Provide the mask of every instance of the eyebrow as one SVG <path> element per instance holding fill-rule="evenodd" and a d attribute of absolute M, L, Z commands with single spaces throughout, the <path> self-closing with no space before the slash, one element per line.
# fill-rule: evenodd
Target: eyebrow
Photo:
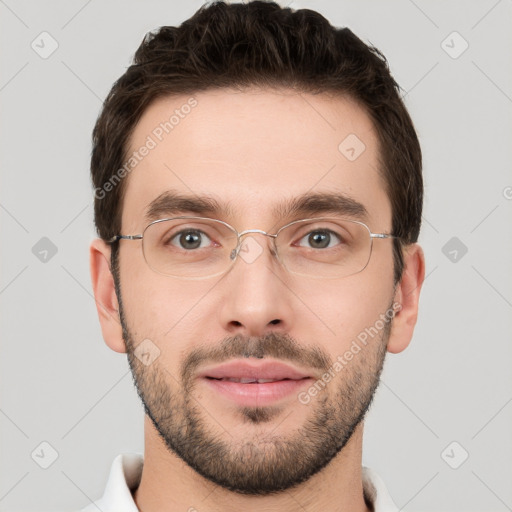
<path fill-rule="evenodd" d="M 306 193 L 294 198 L 285 200 L 273 206 L 272 211 L 275 216 L 281 219 L 291 217 L 324 214 L 330 214 L 347 216 L 355 219 L 366 220 L 368 216 L 368 212 L 362 203 L 344 194 L 323 192 L 325 193 Z M 191 214 L 201 216 L 236 217 L 231 203 L 220 204 L 215 198 L 205 195 L 186 195 L 170 190 L 162 193 L 148 205 L 144 218 L 148 223 L 170 216 Z"/>

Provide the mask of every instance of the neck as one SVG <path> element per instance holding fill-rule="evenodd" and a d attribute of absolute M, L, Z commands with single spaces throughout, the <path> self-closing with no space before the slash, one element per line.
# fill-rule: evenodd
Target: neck
<path fill-rule="evenodd" d="M 173 512 L 177 511 L 226 512 L 243 510 L 248 512 L 265 511 L 295 512 L 305 510 L 312 512 L 329 510 L 334 511 L 368 512 L 363 494 L 361 460 L 363 423 L 359 424 L 346 446 L 324 469 L 297 487 L 269 496 L 250 496 L 238 494 L 225 489 L 207 480 L 197 473 L 166 447 L 150 420 L 145 416 L 145 453 L 143 470 L 140 485 L 134 493 L 134 499 L 138 508 L 146 512 Z"/>

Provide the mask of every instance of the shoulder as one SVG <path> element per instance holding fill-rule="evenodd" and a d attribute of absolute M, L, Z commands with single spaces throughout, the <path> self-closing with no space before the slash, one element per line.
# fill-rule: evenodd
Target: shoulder
<path fill-rule="evenodd" d="M 139 512 L 133 499 L 132 493 L 139 485 L 142 472 L 143 462 L 143 455 L 136 453 L 119 454 L 112 463 L 108 480 L 102 497 L 79 511 L 82 512 L 96 512 L 100 510 L 103 512 L 112 512 L 122 510 L 125 512 Z"/>
<path fill-rule="evenodd" d="M 368 467 L 363 467 L 362 473 L 364 494 L 367 504 L 371 507 L 374 512 L 398 512 L 399 510 L 395 503 L 393 501 L 383 481 L 377 473 Z"/>

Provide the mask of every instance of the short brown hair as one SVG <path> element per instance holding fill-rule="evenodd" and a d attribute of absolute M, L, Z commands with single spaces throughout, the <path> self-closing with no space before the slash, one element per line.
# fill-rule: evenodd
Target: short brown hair
<path fill-rule="evenodd" d="M 416 242 L 420 231 L 423 194 L 421 149 L 413 124 L 400 95 L 400 88 L 391 75 L 385 57 L 374 47 L 365 44 L 348 29 L 333 27 L 320 13 L 307 9 L 295 10 L 284 8 L 273 2 L 255 1 L 244 4 L 232 4 L 216 1 L 200 8 L 193 16 L 178 27 L 166 26 L 147 34 L 135 54 L 133 63 L 115 83 L 106 99 L 93 131 L 91 166 L 92 180 L 96 191 L 105 191 L 104 186 L 113 179 L 126 160 L 130 136 L 143 113 L 156 98 L 197 92 L 215 88 L 242 88 L 254 86 L 270 88 L 289 88 L 306 93 L 335 93 L 352 98 L 364 109 L 373 121 L 379 140 L 381 170 L 392 209 L 392 233 L 400 239 L 394 241 L 395 281 L 399 282 L 403 269 L 402 245 Z M 104 241 L 120 233 L 124 186 L 124 178 L 106 194 L 95 194 L 95 224 L 99 235 Z M 117 244 L 113 245 L 113 261 L 117 252 Z"/>

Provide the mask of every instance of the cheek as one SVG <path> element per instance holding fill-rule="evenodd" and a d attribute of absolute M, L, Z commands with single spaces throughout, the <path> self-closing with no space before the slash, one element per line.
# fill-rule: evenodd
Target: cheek
<path fill-rule="evenodd" d="M 334 358 L 343 353 L 357 337 L 367 329 L 371 329 L 386 312 L 392 301 L 393 288 L 392 273 L 387 267 L 383 274 L 384 267 L 371 269 L 367 267 L 362 273 L 336 281 L 329 281 L 319 282 L 317 286 L 304 285 L 297 291 L 297 295 L 306 298 L 305 302 L 318 317 L 316 326 L 303 326 L 304 332 L 299 326 L 294 333 L 301 339 L 305 340 L 310 337 L 314 344 L 323 344 L 325 348 L 330 354 Z M 327 337 L 318 338 L 319 329 L 322 333 L 327 333 Z M 306 330 L 310 336 L 304 336 Z"/>
<path fill-rule="evenodd" d="M 191 349 L 190 340 L 201 340 L 198 336 L 197 327 L 203 325 L 203 334 L 207 333 L 209 328 L 205 324 L 205 313 L 202 298 L 206 291 L 204 282 L 198 281 L 184 281 L 157 274 L 147 267 L 144 261 L 126 261 L 125 266 L 121 265 L 121 290 L 125 319 L 136 345 L 147 338 L 157 344 L 161 352 L 162 361 L 166 360 L 166 367 L 173 361 L 177 364 L 182 354 Z"/>
<path fill-rule="evenodd" d="M 168 287 L 163 284 L 170 280 L 164 276 L 158 275 L 149 268 L 142 257 L 142 251 L 134 250 L 126 253 L 120 263 L 121 294 L 125 318 L 131 331 L 149 337 L 160 331 L 165 321 L 169 325 L 174 319 L 165 306 L 168 300 L 168 296 L 172 289 L 172 283 Z"/>

